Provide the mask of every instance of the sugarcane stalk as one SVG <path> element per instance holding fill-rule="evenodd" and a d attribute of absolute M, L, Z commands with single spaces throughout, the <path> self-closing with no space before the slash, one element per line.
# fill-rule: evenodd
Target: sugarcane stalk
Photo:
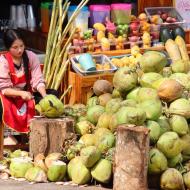
<path fill-rule="evenodd" d="M 52 21 L 51 19 L 51 24 L 50 28 L 51 33 L 48 36 L 48 41 L 46 49 L 46 53 L 45 70 L 44 69 L 45 76 L 47 80 L 48 86 L 57 90 L 59 87 L 63 79 L 65 73 L 67 69 L 69 62 L 68 58 L 68 54 L 70 46 L 70 43 L 76 30 L 72 30 L 70 35 L 65 44 L 63 45 L 65 39 L 72 26 L 71 24 L 78 15 L 78 14 L 83 6 L 86 5 L 89 0 L 82 0 L 75 11 L 74 12 L 68 22 L 63 31 L 62 28 L 64 19 L 65 20 L 70 3 L 66 0 L 62 8 L 62 0 L 54 0 L 55 5 L 54 6 L 54 17 L 56 17 L 57 18 Z M 54 33 L 53 31 L 56 27 L 56 31 Z"/>
<path fill-rule="evenodd" d="M 53 57 L 57 57 L 57 53 L 56 54 L 55 51 L 57 52 L 57 50 L 59 51 L 61 48 L 60 41 L 60 37 L 61 39 L 60 34 L 62 29 L 62 25 L 65 18 L 64 16 L 61 16 L 58 28 L 56 31 L 55 39 L 54 42 L 51 55 L 50 56 L 50 63 L 53 63 L 51 64 L 49 64 L 47 69 L 46 76 L 46 80 L 51 79 L 49 79 L 50 73 L 52 73 L 52 66 L 54 70 L 54 68 L 53 65 L 54 62 L 56 62 L 52 59 L 56 59 Z M 64 8 L 64 12 L 67 11 L 70 4 L 70 1 L 68 4 L 68 1 L 66 1 L 63 7 Z M 54 71 L 53 69 L 53 73 Z"/>
<path fill-rule="evenodd" d="M 52 33 L 52 28 L 54 27 L 52 27 L 57 17 L 56 14 L 56 10 L 57 0 L 54 0 L 53 5 L 51 20 L 50 22 L 49 33 L 50 34 Z M 50 43 L 51 36 L 52 35 L 48 35 L 46 49 L 46 54 L 44 62 L 44 68 L 43 70 L 44 74 L 45 74 L 47 66 L 48 56 L 49 55 Z"/>
<path fill-rule="evenodd" d="M 65 51 L 62 61 L 62 65 L 67 61 L 69 49 L 70 49 L 71 44 L 70 43 L 67 47 L 67 49 Z M 52 82 L 53 80 L 51 87 L 52 89 L 54 87 L 57 75 L 53 74 L 55 75 L 51 75 L 53 76 Z M 58 69 L 60 69 L 61 65 L 56 65 L 56 69 L 57 68 L 55 73 L 57 74 L 58 73 Z"/>
<path fill-rule="evenodd" d="M 66 64 L 63 64 L 58 74 L 57 75 L 57 76 L 54 87 L 53 89 L 58 90 L 59 87 L 62 81 L 64 74 L 66 71 L 67 67 L 69 63 L 69 60 L 68 60 L 64 63 Z"/>
<path fill-rule="evenodd" d="M 55 74 L 56 76 L 57 70 L 55 73 L 55 69 L 58 67 L 56 66 L 60 64 L 57 64 L 61 61 L 59 57 L 61 46 L 61 42 L 60 37 L 61 39 L 61 33 L 63 21 L 65 17 L 64 18 L 64 14 L 62 14 L 62 5 L 61 3 L 59 7 L 60 9 L 60 15 L 63 15 L 60 17 L 59 28 L 58 30 L 59 34 L 58 41 L 56 47 L 56 51 L 55 49 L 56 53 L 53 61 L 53 64 L 51 66 L 51 71 L 49 76 L 48 74 L 48 80 L 47 85 L 48 87 L 52 85 L 52 79 Z M 67 3 L 65 3 L 63 7 L 65 13 L 65 11 L 67 11 L 70 4 L 70 3 L 65 4 Z"/>
<path fill-rule="evenodd" d="M 49 41 L 49 45 L 48 49 L 46 53 L 46 57 L 45 57 L 46 59 L 44 71 L 44 74 L 47 75 L 48 66 L 49 68 L 51 65 L 52 59 L 54 55 L 54 48 L 56 44 L 56 39 L 57 41 L 56 37 L 57 39 L 57 33 L 56 35 L 57 29 L 55 33 L 54 31 L 51 35 L 50 32 L 48 36 L 50 36 Z M 57 26 L 53 27 L 56 28 L 56 27 Z M 58 15 L 57 13 L 55 14 Z M 57 10 L 55 11 L 57 12 Z"/>
<path fill-rule="evenodd" d="M 63 99 L 72 88 L 72 85 L 68 85 L 70 86 L 65 90 L 60 99 L 62 102 Z"/>

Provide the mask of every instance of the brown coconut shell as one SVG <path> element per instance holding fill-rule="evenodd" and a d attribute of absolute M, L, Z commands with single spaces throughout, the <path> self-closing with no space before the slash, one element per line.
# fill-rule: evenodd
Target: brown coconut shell
<path fill-rule="evenodd" d="M 112 93 L 113 89 L 113 87 L 111 83 L 109 81 L 105 80 L 98 80 L 94 83 L 93 88 L 93 90 L 96 95 L 99 96 L 106 93 Z"/>
<path fill-rule="evenodd" d="M 158 91 L 158 95 L 160 98 L 161 99 L 167 102 L 170 102 L 176 99 L 181 97 L 183 92 L 183 88 L 181 84 L 175 80 L 173 79 L 169 79 L 165 81 L 159 86 Z"/>

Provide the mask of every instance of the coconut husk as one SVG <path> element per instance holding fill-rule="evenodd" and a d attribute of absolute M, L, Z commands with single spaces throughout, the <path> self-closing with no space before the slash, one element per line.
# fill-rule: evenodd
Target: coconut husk
<path fill-rule="evenodd" d="M 93 90 L 96 95 L 99 96 L 102 94 L 107 93 L 112 93 L 113 89 L 113 87 L 111 83 L 109 81 L 105 80 L 98 80 L 94 83 L 93 88 Z"/>
<path fill-rule="evenodd" d="M 176 99 L 181 97 L 183 92 L 183 88 L 181 84 L 175 80 L 173 79 L 169 79 L 165 81 L 159 86 L 158 91 L 158 96 L 163 100 L 167 102 L 170 102 Z"/>

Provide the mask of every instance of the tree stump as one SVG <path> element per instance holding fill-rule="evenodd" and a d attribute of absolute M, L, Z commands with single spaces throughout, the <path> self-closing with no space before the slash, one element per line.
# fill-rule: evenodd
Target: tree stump
<path fill-rule="evenodd" d="M 76 135 L 74 132 L 74 120 L 70 118 L 64 117 L 66 118 L 56 118 L 52 119 L 46 118 L 35 118 L 31 120 L 30 129 L 29 146 L 30 152 L 30 156 L 35 157 L 37 154 L 42 153 L 46 156 L 50 153 L 57 152 L 63 152 L 65 147 L 66 146 L 70 143 L 75 142 L 76 140 Z"/>
<path fill-rule="evenodd" d="M 117 138 L 114 163 L 114 176 L 113 189 L 116 190 L 148 190 L 147 179 L 148 158 L 149 146 L 149 131 L 147 128 L 141 127 L 135 127 L 131 125 L 125 126 L 127 125 L 120 125 L 117 129 Z"/>

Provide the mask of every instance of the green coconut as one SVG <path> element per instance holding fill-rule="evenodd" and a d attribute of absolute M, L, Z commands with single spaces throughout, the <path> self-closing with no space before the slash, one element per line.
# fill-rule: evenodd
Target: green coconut
<path fill-rule="evenodd" d="M 41 108 L 42 113 L 41 114 L 51 118 L 60 117 L 62 114 L 63 116 L 64 111 L 64 107 L 63 103 L 54 95 L 50 94 L 46 96 L 41 100 L 40 100 L 39 104 Z"/>
<path fill-rule="evenodd" d="M 10 170 L 11 177 L 12 176 L 18 178 L 24 178 L 27 171 L 29 169 L 33 167 L 33 164 L 32 164 L 30 159 L 28 158 L 21 157 L 19 158 L 15 158 L 11 159 Z"/>
<path fill-rule="evenodd" d="M 177 156 L 180 152 L 181 154 L 181 152 L 183 148 L 183 146 L 179 137 L 177 133 L 175 132 L 168 132 L 164 133 L 164 134 L 160 136 L 159 140 L 157 142 L 157 148 L 164 153 L 167 158 L 171 158 Z"/>
<path fill-rule="evenodd" d="M 137 103 L 135 100 L 131 99 L 126 99 L 128 100 L 125 100 L 121 102 L 121 106 L 130 107 L 136 107 Z"/>
<path fill-rule="evenodd" d="M 177 60 L 173 62 L 172 61 L 171 68 L 173 73 L 188 73 L 189 69 L 189 62 L 185 60 L 180 59 L 178 60 Z"/>
<path fill-rule="evenodd" d="M 148 120 L 146 123 L 146 126 L 149 130 L 150 128 L 150 133 L 149 134 L 150 138 L 150 142 L 153 144 L 155 144 L 159 138 L 160 136 L 160 132 L 161 130 L 159 124 L 155 121 Z"/>
<path fill-rule="evenodd" d="M 87 101 L 87 108 L 93 107 L 94 106 L 99 105 L 99 101 L 97 96 L 92 96 L 94 97 L 90 97 Z"/>
<path fill-rule="evenodd" d="M 99 118 L 98 120 L 97 127 L 104 128 L 109 128 L 109 124 L 112 114 L 110 113 L 104 112 Z"/>
<path fill-rule="evenodd" d="M 85 116 L 86 115 L 86 111 L 87 111 L 86 105 L 79 103 L 72 105 L 73 113 L 74 114 L 70 116 L 78 116 L 76 117 Z"/>
<path fill-rule="evenodd" d="M 171 131 L 171 127 L 169 123 L 169 119 L 165 116 L 161 115 L 163 116 L 160 116 L 156 122 L 159 124 L 160 128 L 160 135 L 161 135 L 166 132 L 169 131 Z"/>
<path fill-rule="evenodd" d="M 187 119 L 189 119 L 190 117 L 190 101 L 186 99 L 182 98 L 178 99 L 172 102 L 169 107 L 169 110 L 168 110 L 170 114 L 173 114 L 180 115 L 186 118 Z"/>
<path fill-rule="evenodd" d="M 140 89 L 140 87 L 137 87 L 133 89 L 127 94 L 126 99 L 131 99 L 136 101 L 137 103 L 138 99 L 138 92 Z"/>
<path fill-rule="evenodd" d="M 104 93 L 106 94 L 103 94 L 98 97 L 99 105 L 104 106 L 106 106 L 107 102 L 112 99 L 112 94 L 108 93 Z"/>
<path fill-rule="evenodd" d="M 99 105 L 95 105 L 95 106 L 88 108 L 87 112 L 87 116 L 88 122 L 89 120 L 92 124 L 96 125 L 100 116 L 105 112 L 105 108 L 104 107 Z"/>
<path fill-rule="evenodd" d="M 101 152 L 94 146 L 87 146 L 89 147 L 82 148 L 80 152 L 81 159 L 83 163 L 87 168 L 91 168 L 101 157 Z"/>
<path fill-rule="evenodd" d="M 80 154 L 80 150 L 84 147 L 85 147 L 85 145 L 79 142 L 78 142 L 75 144 L 70 146 L 67 151 L 66 156 L 68 160 L 70 160 L 74 158 L 75 157 Z"/>
<path fill-rule="evenodd" d="M 148 172 L 151 174 L 159 174 L 166 170 L 167 168 L 167 159 L 163 153 L 159 150 L 156 148 L 152 148 L 149 152 L 148 167 Z"/>
<path fill-rule="evenodd" d="M 189 133 L 189 127 L 187 121 L 183 116 L 177 115 L 173 115 L 169 120 L 171 128 L 173 129 L 171 130 L 175 132 L 180 136 L 182 136 Z"/>
<path fill-rule="evenodd" d="M 90 171 L 83 163 L 80 157 L 78 160 L 79 161 L 73 162 L 75 161 L 71 162 L 70 168 L 70 172 L 69 176 L 70 175 L 73 182 L 79 185 L 82 185 L 87 183 L 91 180 L 91 176 Z"/>
<path fill-rule="evenodd" d="M 121 105 L 120 104 L 122 101 L 122 99 L 118 98 L 114 98 L 116 99 L 112 99 L 107 102 L 105 109 L 107 113 L 114 113 L 118 111 Z"/>
<path fill-rule="evenodd" d="M 154 72 L 158 73 L 165 67 L 167 63 L 167 59 L 165 55 L 163 53 L 156 51 L 148 51 L 144 53 L 140 59 L 139 62 L 141 68 L 145 73 L 150 72 Z"/>
<path fill-rule="evenodd" d="M 175 73 L 170 76 L 171 79 L 175 79 L 177 81 L 184 87 L 185 87 L 185 89 L 189 90 L 190 88 L 190 76 L 188 74 L 182 73 Z"/>
<path fill-rule="evenodd" d="M 182 155 L 180 152 L 178 155 L 173 157 L 173 158 L 168 159 L 168 166 L 172 168 L 173 168 L 177 165 L 182 163 L 183 159 Z"/>
<path fill-rule="evenodd" d="M 136 72 L 130 71 L 132 70 L 128 67 L 123 67 L 119 69 L 115 72 L 113 79 L 113 84 L 115 88 L 121 92 L 126 92 L 136 87 L 138 80 L 138 76 Z"/>
<path fill-rule="evenodd" d="M 75 131 L 80 135 L 82 135 L 92 133 L 92 131 L 95 127 L 91 122 L 87 121 L 81 121 L 77 123 L 75 127 Z"/>
<path fill-rule="evenodd" d="M 81 116 L 77 118 L 77 122 L 86 121 L 87 121 L 87 117 L 85 116 Z"/>
<path fill-rule="evenodd" d="M 161 180 L 160 184 L 162 189 L 165 190 L 185 190 L 183 180 L 183 178 L 180 172 L 176 169 L 172 168 L 168 168 L 166 171 L 165 170 L 161 176 Z"/>
<path fill-rule="evenodd" d="M 69 179 L 71 179 L 72 181 L 71 175 L 72 169 L 75 163 L 77 162 L 81 162 L 81 157 L 79 156 L 77 156 L 75 157 L 69 161 L 68 165 L 67 166 L 67 172 Z"/>
<path fill-rule="evenodd" d="M 157 91 L 155 89 L 149 88 L 140 88 L 137 94 L 137 96 L 138 102 L 142 102 L 148 100 L 154 99 L 158 99 L 159 98 L 158 95 Z"/>
<path fill-rule="evenodd" d="M 99 128 L 95 131 L 94 135 L 96 136 L 96 146 L 100 151 L 101 152 L 105 152 L 110 148 L 112 148 L 115 144 L 115 140 L 116 140 L 114 135 L 113 134 L 109 129 L 105 128 Z"/>
<path fill-rule="evenodd" d="M 162 75 L 159 74 L 154 72 L 150 72 L 148 73 L 144 73 L 140 79 L 140 81 L 139 81 L 141 86 L 144 87 L 152 88 L 152 86 L 153 82 L 154 82 L 162 78 L 163 78 Z"/>
<path fill-rule="evenodd" d="M 155 121 L 161 116 L 162 112 L 162 105 L 160 100 L 158 99 L 149 99 L 151 100 L 147 100 L 142 102 L 138 104 L 138 107 L 145 111 L 146 113 L 146 118 L 150 120 L 155 120 Z"/>
<path fill-rule="evenodd" d="M 190 186 L 190 171 L 189 171 L 183 174 L 183 180 L 185 184 L 185 185 L 189 190 Z"/>
<path fill-rule="evenodd" d="M 112 174 L 112 166 L 111 162 L 105 159 L 100 159 L 102 160 L 99 160 L 97 164 L 92 168 L 91 173 L 92 177 L 96 180 L 101 183 L 108 183 L 110 181 Z"/>
<path fill-rule="evenodd" d="M 57 160 L 59 161 L 53 161 L 51 166 L 48 169 L 47 176 L 49 181 L 55 182 L 60 181 L 62 181 L 64 178 L 67 170 L 67 166 L 64 162 Z"/>
<path fill-rule="evenodd" d="M 159 89 L 160 85 L 164 83 L 164 82 L 168 80 L 168 78 L 161 78 L 157 80 L 152 83 L 152 88 L 156 89 L 157 91 Z"/>
<path fill-rule="evenodd" d="M 188 134 L 181 137 L 181 138 L 183 145 L 183 147 L 182 154 L 187 155 L 189 155 L 190 157 L 190 134 Z"/>
<path fill-rule="evenodd" d="M 86 134 L 80 137 L 82 138 L 79 139 L 79 143 L 81 143 L 85 145 L 86 146 L 91 146 L 95 145 L 96 141 L 95 143 L 96 139 L 96 138 L 94 134 Z"/>
<path fill-rule="evenodd" d="M 45 163 L 48 168 L 50 167 L 53 161 L 61 160 L 63 158 L 63 154 L 56 152 L 52 153 L 50 153 L 45 159 Z"/>
<path fill-rule="evenodd" d="M 164 67 L 161 73 L 163 77 L 168 77 L 172 75 L 172 71 L 171 67 Z"/>
<path fill-rule="evenodd" d="M 18 149 L 14 151 L 15 152 L 10 153 L 10 158 L 14 158 L 23 157 L 28 157 L 29 155 L 29 153 L 25 151 L 20 150 L 22 149 Z"/>
<path fill-rule="evenodd" d="M 125 124 L 123 123 L 129 124 L 133 124 L 139 126 L 137 125 L 142 125 L 146 119 L 146 114 L 140 107 L 136 108 L 138 107 L 121 107 L 117 113 L 116 114 L 117 120 L 117 124 Z"/>
<path fill-rule="evenodd" d="M 112 164 L 114 161 L 115 147 L 113 147 L 109 149 L 108 150 L 105 155 L 105 159 L 111 161 Z"/>
<path fill-rule="evenodd" d="M 47 176 L 44 170 L 39 167 L 32 167 L 28 169 L 25 175 L 25 177 L 28 181 L 33 182 L 47 182 Z"/>
<path fill-rule="evenodd" d="M 120 92 L 116 89 L 114 87 L 114 89 L 112 93 L 112 98 L 122 98 Z"/>
<path fill-rule="evenodd" d="M 116 113 L 112 115 L 109 123 L 109 129 L 112 131 L 110 132 L 115 132 L 117 128 L 118 124 L 117 117 L 117 113 Z"/>

